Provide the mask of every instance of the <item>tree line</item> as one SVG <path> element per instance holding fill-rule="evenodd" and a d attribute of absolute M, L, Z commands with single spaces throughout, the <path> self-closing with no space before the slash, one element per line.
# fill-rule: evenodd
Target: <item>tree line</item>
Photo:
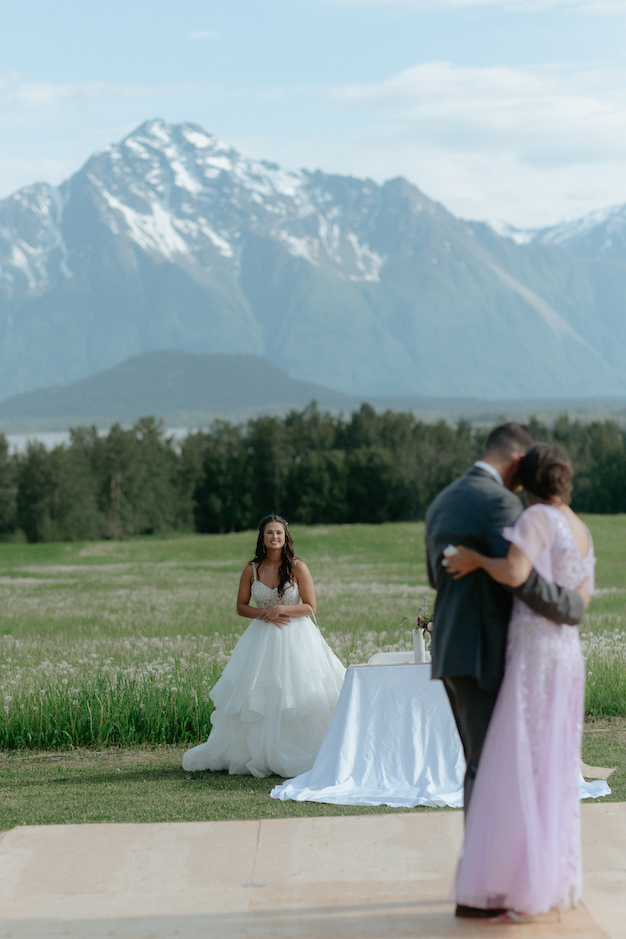
<path fill-rule="evenodd" d="M 0 434 L 0 539 L 11 540 L 25 536 L 28 542 L 114 538 L 172 531 L 224 532 L 254 528 L 262 516 L 274 510 L 293 522 L 305 524 L 421 520 L 434 496 L 479 458 L 489 428 L 473 428 L 467 421 L 426 423 L 405 412 L 377 413 L 366 403 L 348 418 L 321 412 L 314 404 L 283 417 L 260 416 L 239 427 L 219 420 L 207 430 L 195 431 L 177 444 L 154 418 L 142 418 L 129 430 L 115 424 L 104 437 L 94 428 L 72 429 L 69 443 L 47 450 L 40 442 L 30 442 L 24 453 L 10 454 L 6 439 Z M 550 429 L 531 418 L 529 423 L 538 440 L 557 442 L 570 454 L 576 471 L 573 507 L 577 511 L 609 513 L 626 512 L 626 432 L 616 421 L 582 423 L 561 415 Z"/>

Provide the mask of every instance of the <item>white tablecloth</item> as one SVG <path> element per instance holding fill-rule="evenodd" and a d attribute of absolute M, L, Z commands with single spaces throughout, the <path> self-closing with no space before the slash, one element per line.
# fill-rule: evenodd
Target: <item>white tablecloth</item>
<path fill-rule="evenodd" d="M 274 789 L 271 794 L 276 799 L 342 804 L 408 806 L 424 805 L 461 807 L 463 803 L 463 780 L 465 764 L 459 737 L 442 683 L 430 680 L 430 664 L 354 667 L 348 668 L 342 691 L 331 723 L 312 769 Z"/>
<path fill-rule="evenodd" d="M 306 801 L 336 804 L 375 805 L 382 804 L 399 807 L 412 807 L 417 805 L 462 807 L 465 763 L 460 740 L 442 682 L 430 680 L 430 664 L 357 667 L 349 668 L 334 715 L 312 769 L 274 788 L 271 793 L 272 799 Z M 581 798 L 597 797 L 611 792 L 604 781 L 585 783 L 581 775 Z"/>

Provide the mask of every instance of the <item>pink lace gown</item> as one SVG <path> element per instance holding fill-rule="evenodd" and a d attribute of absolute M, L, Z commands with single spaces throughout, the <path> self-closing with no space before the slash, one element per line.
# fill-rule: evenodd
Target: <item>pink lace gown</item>
<path fill-rule="evenodd" d="M 483 748 L 466 820 L 465 842 L 456 877 L 456 903 L 482 908 L 501 907 L 534 914 L 565 908 L 579 900 L 582 884 L 579 785 L 579 768 L 584 710 L 584 666 L 577 627 L 553 624 L 515 598 L 509 629 L 505 673 Z M 581 559 L 566 519 L 557 508 L 537 503 L 524 512 L 513 528 L 504 530 L 504 536 L 521 548 L 544 579 L 574 589 L 588 576 L 592 592 L 595 559 L 590 535 L 588 555 Z"/>

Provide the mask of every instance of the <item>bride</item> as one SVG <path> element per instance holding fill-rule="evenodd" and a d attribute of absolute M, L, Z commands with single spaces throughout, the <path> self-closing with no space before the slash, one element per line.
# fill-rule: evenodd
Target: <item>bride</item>
<path fill-rule="evenodd" d="M 316 604 L 313 580 L 305 563 L 296 556 L 286 520 L 272 513 L 261 520 L 254 559 L 245 566 L 241 576 L 237 600 L 237 613 L 253 621 L 238 642 L 222 675 L 210 693 L 216 707 L 210 719 L 213 726 L 207 742 L 188 750 L 183 757 L 183 768 L 187 771 L 228 769 L 230 774 L 296 776 L 311 769 L 335 708 L 345 675 L 344 667 L 328 646 L 313 620 Z"/>
<path fill-rule="evenodd" d="M 556 624 L 535 613 L 519 599 L 515 599 L 509 626 L 505 672 L 482 752 L 466 820 L 465 843 L 456 878 L 457 903 L 483 909 L 503 908 L 508 911 L 500 917 L 500 922 L 524 922 L 537 914 L 574 905 L 580 896 L 582 879 L 580 826 L 579 767 L 583 724 L 585 668 L 576 627 Z M 528 506 L 514 526 L 502 532 L 511 544 L 506 558 L 489 558 L 460 545 L 457 554 L 444 565 L 456 579 L 482 567 L 495 581 L 515 587 L 526 580 L 533 566 L 545 579 L 578 590 L 586 602 L 593 591 L 594 552 L 589 530 L 569 507 L 573 472 L 568 456 L 555 445 L 537 444 L 520 461 L 519 474 Z"/>

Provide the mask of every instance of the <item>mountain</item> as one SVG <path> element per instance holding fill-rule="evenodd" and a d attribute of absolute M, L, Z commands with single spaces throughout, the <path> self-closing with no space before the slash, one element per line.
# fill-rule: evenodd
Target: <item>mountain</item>
<path fill-rule="evenodd" d="M 206 426 L 216 419 L 227 419 L 238 424 L 260 414 L 285 414 L 291 409 L 300 410 L 314 400 L 322 410 L 341 411 L 346 415 L 360 408 L 362 398 L 343 394 L 316 384 L 293 379 L 285 371 L 260 356 L 192 353 L 166 350 L 143 353 L 95 375 L 69 384 L 15 395 L 0 402 L 0 432 L 28 436 L 93 424 L 104 429 L 116 422 L 131 424 L 139 418 L 152 415 L 163 420 L 169 428 Z M 418 419 L 432 422 L 442 419 L 453 421 L 463 418 L 484 426 L 495 423 L 505 415 L 507 419 L 525 422 L 531 414 L 548 424 L 564 412 L 583 421 L 613 419 L 624 425 L 626 418 L 626 399 L 596 400 L 583 403 L 570 400 L 484 400 L 468 397 L 408 397 L 369 397 L 368 402 L 377 410 L 412 411 Z"/>
<path fill-rule="evenodd" d="M 534 232 L 533 241 L 539 244 L 557 246 L 579 257 L 616 262 L 622 264 L 626 264 L 626 205 L 619 205 L 589 213 L 576 220 Z"/>
<path fill-rule="evenodd" d="M 523 245 L 483 224 L 459 220 L 402 178 L 383 183 L 308 171 L 288 172 L 269 162 L 250 160 L 194 124 L 171 125 L 155 119 L 89 159 L 83 168 L 58 188 L 39 182 L 0 202 L 0 397 L 78 381 L 146 351 L 163 350 L 264 356 L 295 378 L 359 396 L 404 395 L 507 397 L 623 396 L 626 392 L 626 266 L 614 258 L 575 257 L 561 245 L 533 240 Z"/>
<path fill-rule="evenodd" d="M 184 416 L 197 415 L 219 415 L 253 410 L 286 410 L 289 406 L 302 408 L 315 399 L 321 408 L 349 411 L 358 405 L 358 400 L 316 384 L 293 379 L 285 371 L 257 355 L 196 354 L 172 350 L 144 353 L 98 374 L 67 385 L 19 394 L 0 402 L 0 421 L 17 421 L 28 419 L 61 419 L 65 421 L 106 418 L 126 423 L 146 415 L 175 416 L 185 424 Z"/>
<path fill-rule="evenodd" d="M 496 234 L 512 240 L 518 245 L 534 244 L 558 247 L 563 250 L 578 257 L 603 261 L 615 262 L 621 265 L 626 264 L 626 204 L 593 211 L 579 218 L 541 229 L 520 229 L 501 220 L 492 220 L 487 224 Z"/>

